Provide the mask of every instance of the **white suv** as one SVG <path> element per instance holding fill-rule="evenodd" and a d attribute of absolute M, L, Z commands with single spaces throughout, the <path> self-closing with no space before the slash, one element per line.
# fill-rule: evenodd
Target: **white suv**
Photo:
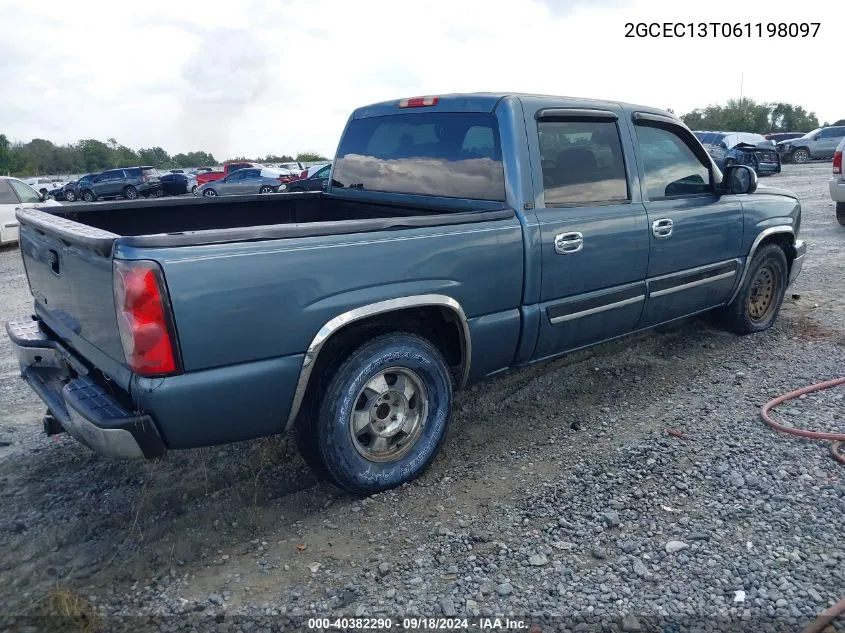
<path fill-rule="evenodd" d="M 837 220 L 841 225 L 845 226 L 845 174 L 843 174 L 843 153 L 845 153 L 845 139 L 844 137 L 837 147 L 834 154 L 833 161 L 833 174 L 829 182 L 830 193 L 831 197 L 835 204 Z"/>

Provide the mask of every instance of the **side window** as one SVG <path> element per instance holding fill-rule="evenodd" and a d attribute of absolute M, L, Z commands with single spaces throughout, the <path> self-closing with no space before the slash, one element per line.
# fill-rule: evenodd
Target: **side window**
<path fill-rule="evenodd" d="M 674 196 L 687 196 L 704 194 L 712 191 L 709 165 L 705 165 L 679 135 L 665 128 L 643 125 L 635 125 L 645 176 L 647 195 L 650 200 Z"/>
<path fill-rule="evenodd" d="M 226 178 L 227 182 L 234 182 L 239 181 L 244 179 L 245 173 L 243 170 L 237 170 L 233 172 Z"/>
<path fill-rule="evenodd" d="M 33 188 L 18 180 L 10 179 L 8 182 L 14 190 L 21 202 L 22 203 L 37 203 L 41 201 L 38 195 Z"/>
<path fill-rule="evenodd" d="M 8 180 L 0 178 L 0 204 L 17 204 L 20 202 L 11 187 Z"/>
<path fill-rule="evenodd" d="M 830 128 L 822 133 L 822 136 L 828 138 L 840 138 L 845 136 L 845 128 L 839 127 L 835 128 Z"/>
<path fill-rule="evenodd" d="M 325 180 L 329 178 L 331 167 L 329 166 L 318 171 L 314 176 L 316 179 Z"/>
<path fill-rule="evenodd" d="M 548 207 L 597 204 L 620 203 L 630 200 L 623 153 L 617 123 L 610 121 L 540 120 L 538 125 L 545 203 Z"/>

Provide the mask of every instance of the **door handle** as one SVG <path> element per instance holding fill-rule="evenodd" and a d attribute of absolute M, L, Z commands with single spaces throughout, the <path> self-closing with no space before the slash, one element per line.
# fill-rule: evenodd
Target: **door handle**
<path fill-rule="evenodd" d="M 652 229 L 653 235 L 657 238 L 667 238 L 672 235 L 673 227 L 673 220 L 666 218 L 657 220 L 652 223 Z"/>
<path fill-rule="evenodd" d="M 555 250 L 557 254 L 573 254 L 583 250 L 583 235 L 579 232 L 556 234 L 554 242 Z"/>

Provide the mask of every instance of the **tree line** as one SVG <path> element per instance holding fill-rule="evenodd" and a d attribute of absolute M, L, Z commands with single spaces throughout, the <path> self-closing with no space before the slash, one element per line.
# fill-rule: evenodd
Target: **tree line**
<path fill-rule="evenodd" d="M 820 124 L 816 114 L 796 105 L 785 103 L 759 103 L 751 98 L 731 99 L 724 105 L 713 105 L 696 109 L 680 117 L 688 127 L 694 130 L 731 131 L 751 132 L 761 134 L 767 134 L 781 132 L 798 132 L 805 133 L 820 127 L 845 124 L 845 119 L 830 123 L 826 121 Z"/>
<path fill-rule="evenodd" d="M 218 164 L 214 156 L 208 152 L 198 151 L 171 155 L 161 147 L 141 148 L 136 151 L 111 138 L 105 142 L 94 139 L 84 139 L 72 144 L 56 145 L 50 141 L 36 138 L 26 143 L 11 143 L 5 135 L 0 134 L 0 174 L 23 176 L 73 174 L 89 173 L 122 166 L 151 165 L 160 169 L 211 166 Z M 796 105 L 784 103 L 763 103 L 747 98 L 729 100 L 725 105 L 711 105 L 693 110 L 679 117 L 693 130 L 743 131 L 764 134 L 780 132 L 808 132 L 820 126 L 816 114 Z M 232 159 L 259 163 L 304 162 L 328 161 L 326 157 L 314 152 L 302 152 L 297 155 L 270 155 L 252 158 L 241 156 Z M 845 118 L 831 123 L 825 122 L 820 125 L 845 125 Z"/>
<path fill-rule="evenodd" d="M 25 177 L 40 175 L 59 175 L 98 172 L 106 169 L 129 166 L 150 165 L 160 169 L 213 166 L 219 163 L 212 154 L 204 151 L 170 154 L 159 146 L 134 150 L 111 138 L 105 142 L 94 139 L 84 139 L 72 144 L 57 145 L 48 140 L 36 138 L 26 143 L 9 141 L 6 135 L 0 133 L 0 175 L 11 175 Z M 305 162 L 328 160 L 319 154 L 312 152 L 302 152 L 295 156 L 283 155 L 269 155 L 255 158 L 239 157 L 232 159 L 260 163 L 277 163 L 294 161 Z"/>

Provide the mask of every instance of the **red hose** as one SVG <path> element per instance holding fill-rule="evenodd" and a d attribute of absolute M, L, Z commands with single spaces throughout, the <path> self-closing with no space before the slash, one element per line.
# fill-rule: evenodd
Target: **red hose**
<path fill-rule="evenodd" d="M 769 414 L 774 407 L 805 394 L 823 390 L 845 384 L 845 377 L 810 385 L 779 396 L 765 403 L 761 409 L 760 416 L 768 425 L 777 430 L 791 435 L 813 439 L 832 441 L 830 448 L 831 456 L 839 463 L 845 465 L 845 456 L 839 450 L 845 440 L 845 433 L 812 431 L 785 426 L 775 421 Z M 801 633 L 820 633 L 830 623 L 845 612 L 845 598 L 820 614 L 816 620 L 803 629 Z"/>
<path fill-rule="evenodd" d="M 774 420 L 769 414 L 771 409 L 785 402 L 806 394 L 845 384 L 845 377 L 843 377 L 810 385 L 779 396 L 767 402 L 761 409 L 760 416 L 768 425 L 777 430 L 791 435 L 813 439 L 833 441 L 830 448 L 831 456 L 839 463 L 845 465 L 845 456 L 839 450 L 845 439 L 845 432 L 823 432 L 806 430 L 782 425 Z"/>

